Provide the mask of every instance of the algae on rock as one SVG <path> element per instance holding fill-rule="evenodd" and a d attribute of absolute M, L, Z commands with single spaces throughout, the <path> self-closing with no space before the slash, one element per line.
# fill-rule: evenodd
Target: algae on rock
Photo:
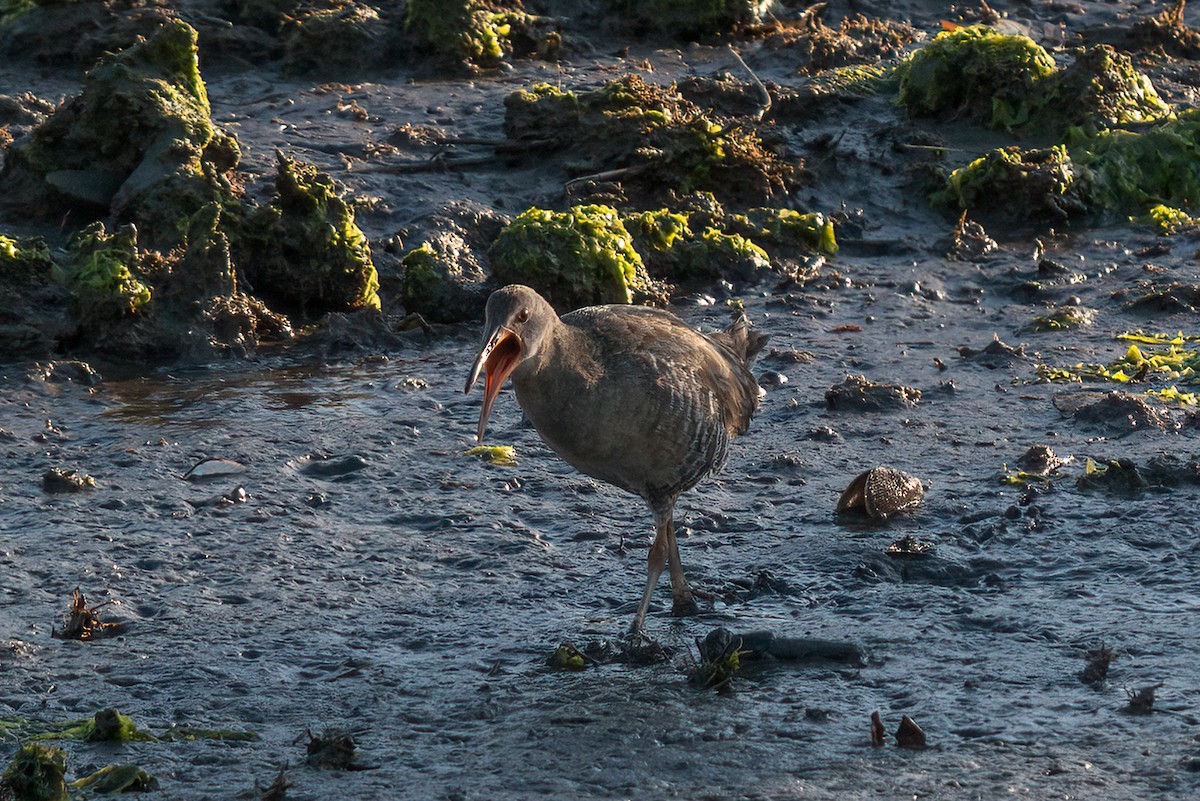
<path fill-rule="evenodd" d="M 773 0 L 608 0 L 612 10 L 622 18 L 629 20 L 642 27 L 650 28 L 681 37 L 713 36 L 730 33 L 736 28 L 760 22 L 775 4 Z"/>
<path fill-rule="evenodd" d="M 12 283 L 20 283 L 24 284 L 43 281 L 50 277 L 54 265 L 48 246 L 40 237 L 24 238 L 19 239 L 0 234 L 0 286 L 6 287 Z"/>
<path fill-rule="evenodd" d="M 237 262 L 241 265 L 254 294 L 289 311 L 315 315 L 330 311 L 379 310 L 378 278 L 367 239 L 355 223 L 353 207 L 343 198 L 341 187 L 331 177 L 312 166 L 277 153 L 276 194 L 268 204 L 248 214 L 240 241 L 233 243 Z"/>
<path fill-rule="evenodd" d="M 971 25 L 940 33 L 931 43 L 907 56 L 895 70 L 899 81 L 898 102 L 915 115 L 966 114 L 992 128 L 1046 130 L 1061 134 L 1073 125 L 1095 130 L 1105 126 L 1162 119 L 1171 112 L 1146 76 L 1135 70 L 1129 57 L 1104 44 L 1077 52 L 1073 65 L 1060 70 L 1051 55 L 1026 36 L 1001 33 L 985 25 Z"/>
<path fill-rule="evenodd" d="M 638 75 L 627 75 L 586 93 L 565 92 L 544 83 L 514 93 L 505 98 L 505 135 L 530 154 L 564 151 L 571 159 L 571 172 L 596 171 L 598 180 L 618 181 L 627 189 L 659 201 L 696 191 L 710 191 L 725 203 L 759 205 L 788 192 L 798 183 L 798 164 L 784 160 L 779 153 L 767 145 L 754 127 L 720 122 L 681 95 L 677 88 L 651 84 Z"/>
<path fill-rule="evenodd" d="M 284 46 L 283 67 L 287 73 L 326 73 L 331 71 L 352 72 L 374 67 L 384 62 L 388 48 L 389 23 L 373 6 L 354 0 L 326 0 L 302 3 L 290 13 L 281 15 L 280 36 Z"/>
<path fill-rule="evenodd" d="M 188 216 L 207 202 L 230 203 L 239 193 L 232 170 L 241 158 L 236 140 L 213 124 L 206 89 L 197 67 L 197 31 L 177 19 L 159 29 L 155 35 L 101 61 L 86 74 L 82 90 L 29 135 L 11 146 L 1 180 L 11 205 L 44 216 L 61 214 L 63 208 L 73 208 L 96 219 L 110 212 L 117 220 L 136 222 L 143 237 L 164 249 L 180 243 Z"/>
<path fill-rule="evenodd" d="M 631 237 L 615 208 L 600 205 L 574 206 L 563 213 L 533 207 L 527 210 L 501 231 L 490 249 L 493 276 L 502 284 L 525 283 L 540 292 L 560 313 L 584 306 L 658 299 L 660 294 L 646 273 L 642 259 L 633 246 Z"/>
<path fill-rule="evenodd" d="M 1029 98 L 1035 83 L 1053 73 L 1056 67 L 1053 59 L 1043 48 L 1024 36 L 1002 34 L 984 25 L 971 25 L 940 33 L 928 44 L 909 55 L 898 67 L 899 102 L 914 113 L 932 114 L 957 112 L 963 109 L 994 127 L 1009 126 L 1027 121 L 1032 111 Z"/>
<path fill-rule="evenodd" d="M 1012 147 L 992 151 L 950 174 L 945 189 L 934 195 L 934 202 L 962 209 L 993 209 L 1034 219 L 1045 216 L 1058 220 L 1082 214 L 1113 217 L 1148 214 L 1159 205 L 1183 211 L 1200 208 L 1200 110 L 1180 111 L 1177 116 L 1138 131 L 1110 128 L 1091 133 L 1076 129 L 1065 144 L 1041 150 L 1022 150 Z"/>
<path fill-rule="evenodd" d="M 425 242 L 405 255 L 401 262 L 403 269 L 401 280 L 400 299 L 406 311 L 418 313 L 429 322 L 458 322 L 482 315 L 487 295 L 484 285 L 487 275 L 468 253 L 469 247 L 458 235 L 443 233 Z"/>
<path fill-rule="evenodd" d="M 133 225 L 126 226 L 110 234 L 102 223 L 98 222 L 90 225 L 74 236 L 70 245 L 66 268 L 61 271 L 61 280 L 71 293 L 78 308 L 79 319 L 88 323 L 96 323 L 138 313 L 151 301 L 151 290 L 139 277 L 143 255 L 137 245 L 137 231 Z"/>
<path fill-rule="evenodd" d="M 561 47 L 560 35 L 550 27 L 548 20 L 524 12 L 521 0 L 409 0 L 404 25 L 406 31 L 417 49 L 436 53 L 463 62 L 480 66 L 494 66 L 513 53 L 555 58 Z"/>
<path fill-rule="evenodd" d="M 69 801 L 65 779 L 67 755 L 63 749 L 30 742 L 19 749 L 0 779 L 0 790 L 7 790 L 13 799 L 24 801 Z"/>

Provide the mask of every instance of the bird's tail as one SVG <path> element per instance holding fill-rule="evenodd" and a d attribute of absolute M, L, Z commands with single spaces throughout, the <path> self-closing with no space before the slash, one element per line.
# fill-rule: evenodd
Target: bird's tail
<path fill-rule="evenodd" d="M 710 334 L 711 339 L 717 341 L 731 352 L 745 365 L 749 365 L 767 343 L 769 335 L 753 332 L 747 319 L 744 314 L 738 317 L 726 330 Z"/>

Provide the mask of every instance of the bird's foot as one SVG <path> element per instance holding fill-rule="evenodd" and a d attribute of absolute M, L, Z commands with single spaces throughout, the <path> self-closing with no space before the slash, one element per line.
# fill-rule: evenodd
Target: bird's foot
<path fill-rule="evenodd" d="M 693 597 L 692 591 L 684 595 L 676 596 L 673 601 L 672 614 L 676 617 L 696 616 L 700 613 L 700 609 Z"/>

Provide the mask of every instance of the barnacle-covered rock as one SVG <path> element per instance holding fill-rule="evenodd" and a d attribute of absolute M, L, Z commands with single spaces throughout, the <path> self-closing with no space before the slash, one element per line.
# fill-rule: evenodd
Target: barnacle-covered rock
<path fill-rule="evenodd" d="M 864 375 L 846 377 L 842 384 L 831 387 L 825 394 L 827 407 L 833 410 L 867 412 L 908 409 L 916 406 L 922 394 L 920 390 L 906 386 L 870 382 Z"/>
<path fill-rule="evenodd" d="M 898 513 L 910 510 L 919 505 L 925 494 L 925 486 L 918 478 L 895 468 L 880 466 L 860 474 L 853 480 L 839 498 L 836 509 L 837 513 L 860 513 L 873 520 L 885 520 Z"/>

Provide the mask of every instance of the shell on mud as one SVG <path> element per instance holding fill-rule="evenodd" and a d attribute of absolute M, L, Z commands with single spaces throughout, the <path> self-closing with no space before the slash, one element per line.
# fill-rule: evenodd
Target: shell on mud
<path fill-rule="evenodd" d="M 926 489 L 920 479 L 897 469 L 880 465 L 857 476 L 839 498 L 836 509 L 837 513 L 860 512 L 874 520 L 885 520 L 894 514 L 914 508 L 923 498 Z"/>

